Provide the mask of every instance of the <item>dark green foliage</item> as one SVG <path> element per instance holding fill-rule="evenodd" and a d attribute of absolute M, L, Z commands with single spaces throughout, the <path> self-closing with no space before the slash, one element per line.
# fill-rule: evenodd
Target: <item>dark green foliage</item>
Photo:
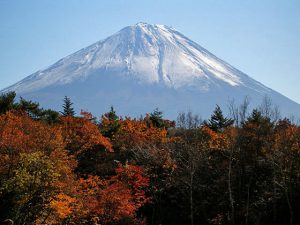
<path fill-rule="evenodd" d="M 256 109 L 254 109 L 251 114 L 244 123 L 244 125 L 248 123 L 253 123 L 257 125 L 258 126 L 271 125 L 271 121 L 269 117 L 265 116 L 262 115 L 261 111 L 260 111 Z"/>
<path fill-rule="evenodd" d="M 48 110 L 42 110 L 41 115 L 40 113 L 40 117 L 39 119 L 49 124 L 54 124 L 59 122 L 59 116 L 60 116 L 58 112 L 50 109 L 46 109 Z"/>
<path fill-rule="evenodd" d="M 152 123 L 155 127 L 161 128 L 164 127 L 163 118 L 163 112 L 158 110 L 158 108 L 157 108 L 151 113 L 149 118 Z"/>
<path fill-rule="evenodd" d="M 156 108 L 151 114 L 150 112 L 149 120 L 151 124 L 155 127 L 160 128 L 167 128 L 174 127 L 175 125 L 175 121 L 171 121 L 169 120 L 163 119 L 163 112 Z M 147 120 L 147 117 L 146 118 Z"/>
<path fill-rule="evenodd" d="M 33 102 L 29 100 L 25 100 L 25 99 L 21 97 L 19 102 L 15 102 L 16 93 L 14 92 L 9 92 L 0 96 L 0 114 L 3 114 L 8 111 L 13 110 L 20 111 L 21 113 L 25 113 L 33 119 L 43 121 L 49 124 L 53 124 L 58 122 L 59 114 L 59 113 L 55 111 L 50 109 L 44 110 L 44 109 L 40 107 L 39 103 Z"/>
<path fill-rule="evenodd" d="M 208 127 L 214 131 L 218 132 L 222 131 L 226 128 L 232 125 L 234 121 L 232 119 L 224 117 L 221 108 L 217 105 L 211 117 L 208 121 L 204 121 L 204 125 L 208 126 Z"/>
<path fill-rule="evenodd" d="M 63 116 L 74 116 L 75 114 L 74 108 L 72 106 L 73 104 L 70 98 L 66 96 L 64 97 L 63 110 L 61 113 Z"/>
<path fill-rule="evenodd" d="M 44 110 L 41 108 L 40 108 L 39 104 L 31 101 L 24 100 L 21 96 L 20 101 L 18 104 L 18 109 L 27 113 L 31 118 L 36 119 L 40 119 L 40 118 L 42 115 Z"/>
<path fill-rule="evenodd" d="M 112 105 L 110 111 L 106 113 L 102 116 L 102 120 L 99 126 L 101 130 L 102 135 L 109 138 L 112 138 L 115 133 L 119 130 L 120 126 L 119 122 L 120 118 L 117 116 L 116 112 L 113 107 Z"/>
<path fill-rule="evenodd" d="M 113 106 L 111 106 L 110 110 L 106 115 L 110 122 L 111 121 L 118 121 L 119 119 L 119 118 L 116 113 L 116 111 L 115 111 Z"/>
<path fill-rule="evenodd" d="M 269 117 L 263 116 L 261 112 L 256 109 L 254 109 L 251 114 L 242 125 L 243 128 L 239 140 L 240 144 L 244 150 L 245 154 L 252 154 L 250 155 L 256 154 L 255 158 L 259 155 L 264 154 L 263 150 L 266 146 L 267 148 L 269 143 L 270 145 L 270 136 L 273 132 L 273 126 L 274 126 Z M 254 159 L 254 158 L 249 156 L 249 157 Z"/>
<path fill-rule="evenodd" d="M 49 124 L 53 124 L 58 122 L 59 114 L 59 113 L 53 110 L 49 109 L 45 110 L 38 105 L 40 104 L 30 101 L 26 100 L 22 98 L 21 97 L 20 101 L 17 106 L 18 109 L 27 113 L 32 119 L 36 120 L 40 120 L 45 122 Z"/>
<path fill-rule="evenodd" d="M 8 111 L 16 108 L 15 100 L 16 94 L 15 92 L 10 92 L 2 94 L 1 93 L 0 100 L 0 114 L 3 114 Z"/>

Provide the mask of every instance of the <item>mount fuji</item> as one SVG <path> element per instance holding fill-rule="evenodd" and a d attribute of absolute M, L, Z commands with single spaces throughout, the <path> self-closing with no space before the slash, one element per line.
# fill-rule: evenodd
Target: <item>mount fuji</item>
<path fill-rule="evenodd" d="M 192 111 L 205 117 L 209 116 L 217 103 L 225 109 L 228 101 L 234 99 L 238 105 L 247 96 L 254 108 L 261 102 L 265 95 L 272 99 L 273 104 L 278 106 L 284 116 L 300 116 L 300 105 L 275 91 L 258 82 L 217 57 L 173 28 L 162 25 L 153 25 L 145 23 L 139 23 L 135 25 L 126 27 L 106 39 L 93 44 L 60 60 L 44 70 L 38 71 L 15 84 L 1 91 L 2 92 L 15 91 L 19 96 L 39 102 L 43 107 L 49 107 L 60 110 L 64 96 L 69 96 L 72 100 L 77 111 L 81 109 L 89 111 L 96 115 L 100 115 L 108 110 L 112 104 L 120 115 L 138 116 L 151 111 L 158 107 L 167 117 L 175 119 L 178 113 L 184 111 Z"/>

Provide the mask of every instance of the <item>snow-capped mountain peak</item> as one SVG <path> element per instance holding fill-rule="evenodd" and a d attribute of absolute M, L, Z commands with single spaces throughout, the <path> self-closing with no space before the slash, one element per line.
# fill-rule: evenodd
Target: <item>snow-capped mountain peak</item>
<path fill-rule="evenodd" d="M 138 23 L 135 25 L 126 27 L 115 34 L 107 38 L 64 58 L 44 70 L 39 71 L 10 88 L 19 92 L 24 93 L 40 89 L 52 85 L 62 85 L 78 79 L 85 79 L 91 74 L 98 70 L 108 70 L 117 71 L 124 76 L 132 76 L 136 80 L 142 83 L 148 83 L 152 84 L 159 83 L 165 85 L 170 88 L 180 88 L 186 86 L 192 86 L 203 91 L 209 90 L 212 86 L 225 84 L 233 86 L 243 85 L 245 79 L 244 75 L 210 53 L 171 27 L 156 24 L 152 25 L 145 23 Z"/>
<path fill-rule="evenodd" d="M 140 23 L 126 27 L 109 37 L 80 50 L 62 59 L 45 69 L 38 71 L 1 92 L 14 91 L 26 98 L 38 101 L 45 105 L 57 108 L 61 98 L 66 95 L 75 99 L 79 109 L 87 109 L 99 114 L 112 105 L 116 106 L 122 114 L 139 115 L 158 107 L 174 118 L 179 111 L 192 109 L 206 115 L 211 112 L 215 104 L 226 105 L 228 100 L 234 98 L 239 102 L 246 96 L 250 97 L 256 105 L 264 96 L 268 95 L 280 106 L 289 113 L 300 111 L 300 106 L 285 97 L 261 84 L 214 55 L 173 28 L 164 25 Z M 101 107 L 96 107 L 95 102 L 102 103 Z"/>

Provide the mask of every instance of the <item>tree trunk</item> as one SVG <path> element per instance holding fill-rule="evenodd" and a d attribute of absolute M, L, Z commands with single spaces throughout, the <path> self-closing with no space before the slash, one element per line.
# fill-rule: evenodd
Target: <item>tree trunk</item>
<path fill-rule="evenodd" d="M 276 225 L 277 223 L 277 207 L 276 198 L 277 194 L 276 187 L 275 182 L 276 184 L 275 177 L 275 173 L 273 176 L 273 191 L 274 199 L 275 199 L 273 203 L 273 225 Z"/>
<path fill-rule="evenodd" d="M 232 152 L 231 152 L 229 161 L 228 176 L 228 186 L 229 198 L 231 209 L 231 216 L 230 221 L 231 219 L 231 224 L 234 225 L 235 223 L 235 215 L 234 202 L 232 194 L 231 183 L 231 179 L 232 163 Z"/>
<path fill-rule="evenodd" d="M 194 173 L 195 172 L 191 171 L 190 178 L 190 225 L 194 225 L 194 215 L 193 210 L 194 212 L 193 207 L 193 183 Z"/>
<path fill-rule="evenodd" d="M 294 214 L 292 206 L 290 200 L 287 190 L 285 190 L 285 194 L 287 202 L 289 208 L 290 218 L 290 225 L 293 225 L 293 214 Z"/>
<path fill-rule="evenodd" d="M 249 208 L 250 194 L 250 181 L 249 184 L 247 188 L 247 196 L 246 211 L 246 218 L 245 225 L 248 225 L 248 220 L 249 212 Z"/>

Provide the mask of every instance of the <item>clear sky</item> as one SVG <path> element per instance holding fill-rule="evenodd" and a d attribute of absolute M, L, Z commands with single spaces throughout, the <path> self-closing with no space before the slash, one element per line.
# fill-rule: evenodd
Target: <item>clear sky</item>
<path fill-rule="evenodd" d="M 24 1 L 12 0 L 0 0 L 0 89 L 4 88 L 37 71 L 76 51 L 108 36 L 126 26 L 142 22 L 170 25 L 217 56 L 259 81 L 300 103 L 300 0 L 180 0 L 42 0 L 28 0 Z"/>

